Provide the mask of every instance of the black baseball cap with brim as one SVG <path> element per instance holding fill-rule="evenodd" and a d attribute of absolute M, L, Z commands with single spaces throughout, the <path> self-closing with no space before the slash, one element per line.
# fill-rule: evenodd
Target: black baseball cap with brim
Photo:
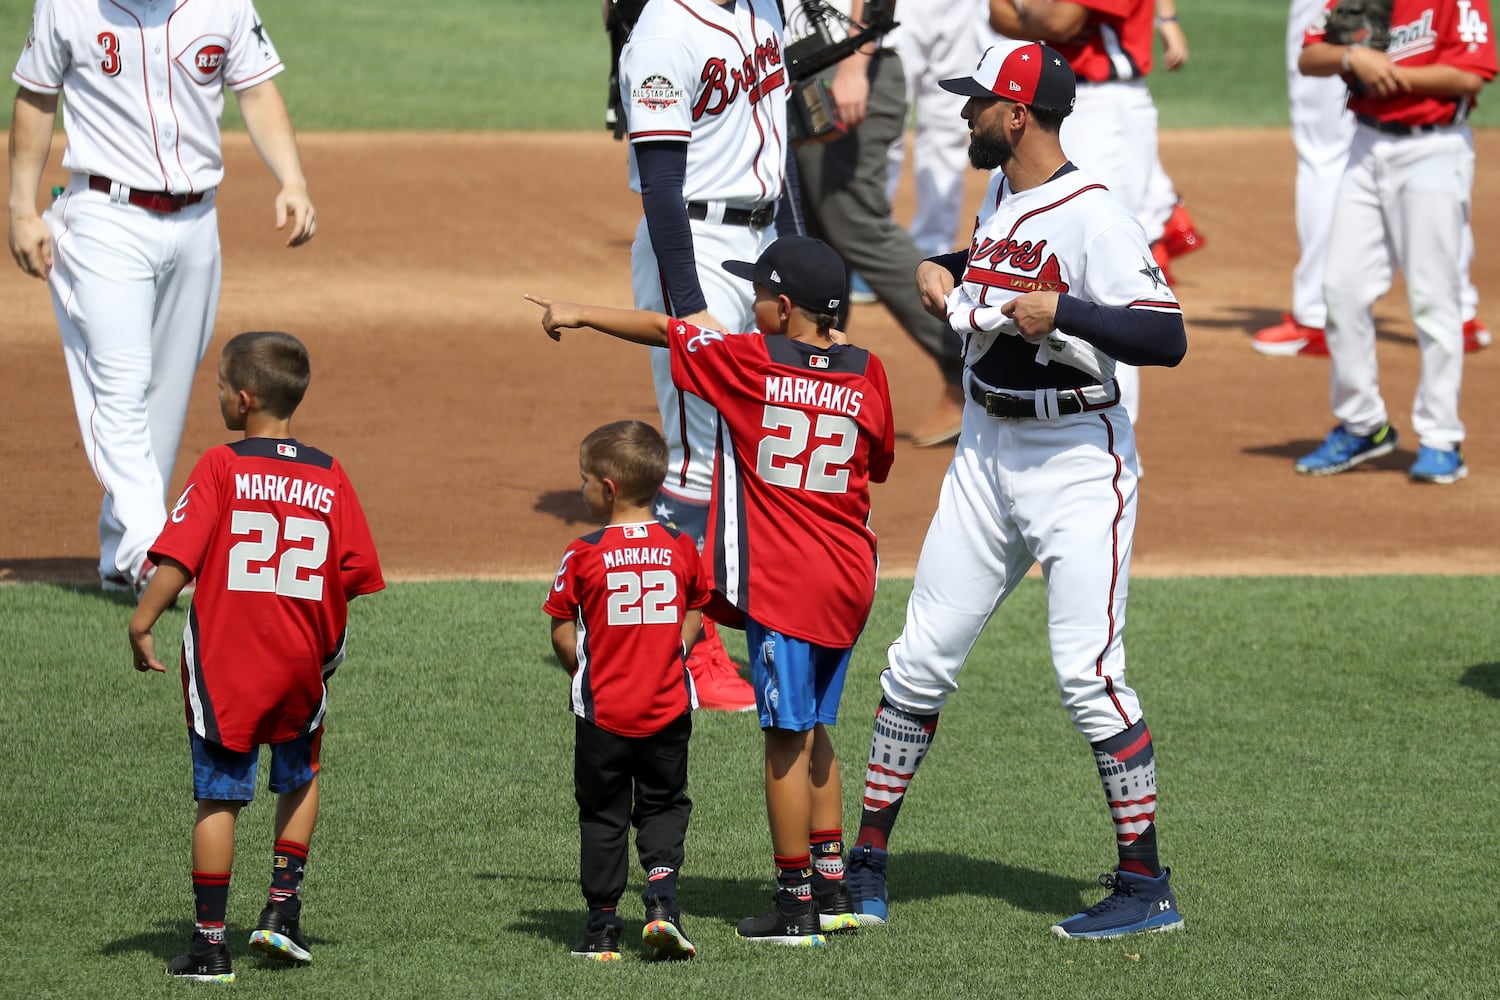
<path fill-rule="evenodd" d="M 972 76 L 939 81 L 939 86 L 947 91 L 961 96 L 993 100 L 997 99 L 1066 112 L 1072 110 L 1076 94 L 1076 77 L 1066 59 L 1054 49 L 1036 42 L 1002 40 L 987 48 Z"/>
<path fill-rule="evenodd" d="M 724 269 L 730 274 L 763 285 L 777 295 L 786 295 L 794 304 L 819 314 L 832 314 L 838 311 L 846 289 L 845 270 L 842 259 L 832 247 L 820 240 L 803 236 L 792 235 L 779 238 L 769 245 L 756 262 L 729 260 L 723 262 Z"/>

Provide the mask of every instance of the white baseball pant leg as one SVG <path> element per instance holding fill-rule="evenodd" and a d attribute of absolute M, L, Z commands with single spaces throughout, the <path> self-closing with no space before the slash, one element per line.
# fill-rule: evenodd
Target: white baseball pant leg
<path fill-rule="evenodd" d="M 1035 563 L 1040 563 L 1047 588 L 1049 642 L 1060 695 L 1076 728 L 1092 744 L 1116 735 L 1142 717 L 1138 698 L 1125 682 L 1123 634 L 1136 503 L 1136 461 L 1133 429 L 1120 409 L 1062 417 L 1057 420 L 997 420 L 967 402 L 959 444 L 942 483 L 938 507 L 925 538 L 902 633 L 891 646 L 881 681 L 884 696 L 901 710 L 920 715 L 939 713 L 956 687 L 958 674 L 988 620 Z"/>
<path fill-rule="evenodd" d="M 213 196 L 174 215 L 163 215 L 112 201 L 110 194 L 91 191 L 77 178 L 45 214 L 56 247 L 50 285 L 85 452 L 105 493 L 99 517 L 100 575 L 139 580 L 149 551 L 165 521 L 165 505 L 196 371 L 211 340 L 221 280 L 220 250 Z"/>
<path fill-rule="evenodd" d="M 717 438 L 718 412 L 701 398 L 678 389 L 672 382 L 669 352 L 665 349 L 651 349 L 652 374 L 663 433 L 670 451 L 666 490 L 701 504 L 710 500 Z M 724 271 L 723 260 L 755 261 L 776 236 L 775 225 L 761 230 L 694 219 L 691 224 L 698 275 L 709 313 L 735 334 L 754 330 L 753 285 Z M 632 279 L 635 308 L 668 313 L 663 281 L 646 224 L 642 217 L 632 249 Z"/>
<path fill-rule="evenodd" d="M 1141 219 L 1148 243 L 1154 243 L 1164 236 L 1166 222 L 1176 207 L 1179 197 L 1174 185 L 1161 162 L 1159 152 L 1151 166 L 1147 184 L 1144 207 Z"/>
<path fill-rule="evenodd" d="M 1327 336 L 1330 355 L 1330 403 L 1334 416 L 1354 434 L 1369 435 L 1389 419 L 1379 390 L 1373 305 L 1389 288 L 1394 266 L 1403 268 L 1422 357 L 1421 373 L 1412 413 L 1412 427 L 1422 444 L 1445 450 L 1464 440 L 1464 428 L 1457 414 L 1463 362 L 1461 287 L 1462 229 L 1468 214 L 1474 162 L 1471 136 L 1465 124 L 1424 135 L 1394 138 L 1360 126 L 1352 144 L 1349 166 L 1339 187 L 1330 241 L 1341 250 L 1328 258 L 1325 290 L 1328 312 Z"/>
<path fill-rule="evenodd" d="M 920 252 L 929 256 L 951 252 L 958 241 L 958 224 L 962 207 L 964 178 L 968 171 L 968 125 L 960 116 L 966 98 L 943 91 L 938 82 L 971 74 L 982 52 L 975 23 L 986 15 L 979 0 L 910 0 L 902 6 L 903 19 L 892 39 L 906 75 L 908 105 L 914 119 L 912 152 L 915 208 L 908 230 Z M 888 198 L 894 200 L 904 161 L 905 143 L 898 141 L 890 147 Z"/>

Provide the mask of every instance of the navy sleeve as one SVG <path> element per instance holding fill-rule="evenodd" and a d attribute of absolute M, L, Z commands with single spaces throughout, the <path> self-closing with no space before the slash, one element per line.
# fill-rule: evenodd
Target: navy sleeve
<path fill-rule="evenodd" d="M 926 259 L 946 268 L 954 277 L 955 287 L 961 282 L 968 263 L 968 250 L 932 256 Z"/>
<path fill-rule="evenodd" d="M 692 235 L 683 192 L 687 154 L 687 142 L 662 141 L 635 144 L 634 149 L 641 186 L 643 208 L 652 245 L 665 283 L 668 314 L 681 317 L 705 310 L 707 306 L 696 268 Z"/>
<path fill-rule="evenodd" d="M 1093 344 L 1118 361 L 1134 365 L 1174 367 L 1184 358 L 1187 347 L 1185 327 L 1181 314 L 1154 310 L 1104 306 L 1065 294 L 1059 294 L 1055 319 L 1057 329 Z"/>

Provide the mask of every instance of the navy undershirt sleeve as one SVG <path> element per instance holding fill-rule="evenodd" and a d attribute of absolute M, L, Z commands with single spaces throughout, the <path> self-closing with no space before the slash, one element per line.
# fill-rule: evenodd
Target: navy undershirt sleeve
<path fill-rule="evenodd" d="M 927 259 L 947 269 L 952 275 L 956 286 L 962 282 L 964 273 L 967 267 L 968 259 L 968 250 L 963 250 L 950 253 L 932 256 Z"/>
<path fill-rule="evenodd" d="M 1085 340 L 1119 361 L 1138 366 L 1176 366 L 1185 356 L 1187 345 L 1184 322 L 1180 314 L 1146 309 L 1104 306 L 1062 293 L 1058 299 L 1055 322 L 1058 330 Z"/>
<path fill-rule="evenodd" d="M 708 309 L 698 276 L 689 218 L 683 193 L 687 155 L 687 142 L 662 141 L 634 144 L 647 228 L 666 289 L 667 312 L 677 318 Z"/>

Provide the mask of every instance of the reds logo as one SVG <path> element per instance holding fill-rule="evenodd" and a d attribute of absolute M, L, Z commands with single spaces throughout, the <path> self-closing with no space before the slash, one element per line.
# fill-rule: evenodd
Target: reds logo
<path fill-rule="evenodd" d="M 188 44 L 176 58 L 177 64 L 199 85 L 207 86 L 219 83 L 222 79 L 222 73 L 229 63 L 229 40 L 223 36 L 210 35 L 199 37 Z"/>

